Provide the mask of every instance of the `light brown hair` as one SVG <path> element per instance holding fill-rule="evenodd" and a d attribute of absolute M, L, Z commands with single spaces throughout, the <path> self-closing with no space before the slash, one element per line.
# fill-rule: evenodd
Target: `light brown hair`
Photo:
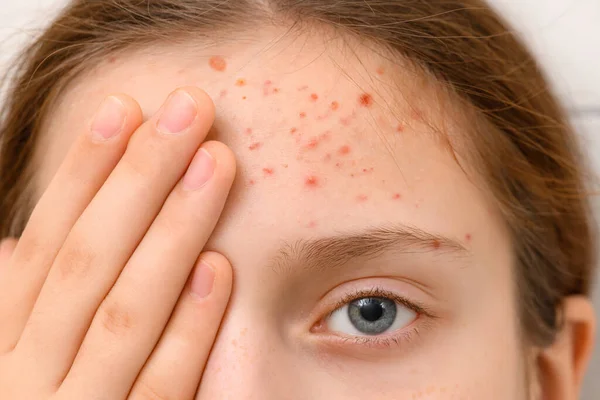
<path fill-rule="evenodd" d="M 32 183 L 36 168 L 32 159 L 41 124 L 50 106 L 68 82 L 112 53 L 176 38 L 209 37 L 214 31 L 237 32 L 279 20 L 322 24 L 359 36 L 408 59 L 448 87 L 477 113 L 482 127 L 472 139 L 472 156 L 494 196 L 510 230 L 515 251 L 519 312 L 525 337 L 533 344 L 544 346 L 552 342 L 560 325 L 560 304 L 565 295 L 589 294 L 595 260 L 595 238 L 586 189 L 586 173 L 575 133 L 532 56 L 494 11 L 481 0 L 148 0 L 74 0 L 59 16 L 23 53 L 9 78 L 11 83 L 0 124 L 0 233 L 3 237 L 20 235 L 34 206 Z"/>

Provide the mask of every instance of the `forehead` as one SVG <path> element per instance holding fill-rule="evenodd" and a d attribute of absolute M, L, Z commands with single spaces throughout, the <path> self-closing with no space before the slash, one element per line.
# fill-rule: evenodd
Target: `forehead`
<path fill-rule="evenodd" d="M 459 135 L 461 130 L 442 114 L 439 97 L 432 82 L 397 60 L 393 62 L 364 46 L 341 40 L 275 37 L 267 40 L 199 48 L 190 46 L 156 46 L 142 51 L 108 57 L 93 70 L 77 79 L 61 98 L 45 129 L 43 163 L 40 187 L 45 187 L 77 133 L 67 128 L 86 125 L 104 96 L 123 91 L 139 101 L 146 116 L 152 115 L 172 90 L 179 86 L 196 85 L 208 92 L 216 103 L 217 117 L 209 138 L 223 141 L 233 149 L 238 159 L 238 173 L 230 202 L 219 225 L 237 228 L 265 242 L 266 231 L 272 232 L 273 238 L 348 229 L 397 221 L 464 240 L 476 235 L 495 235 L 494 231 L 479 232 L 483 220 L 492 223 L 493 216 L 483 193 L 475 187 L 440 140 L 440 126 L 444 135 Z"/>

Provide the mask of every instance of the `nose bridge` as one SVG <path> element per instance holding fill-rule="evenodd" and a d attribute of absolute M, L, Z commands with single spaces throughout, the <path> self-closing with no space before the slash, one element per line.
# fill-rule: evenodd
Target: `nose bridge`
<path fill-rule="evenodd" d="M 228 399 L 245 400 L 256 399 L 265 400 L 285 399 L 290 397 L 282 390 L 289 384 L 288 378 L 283 377 L 285 370 L 282 365 L 285 361 L 285 357 L 277 349 L 282 343 L 269 335 L 268 329 L 261 329 L 261 324 L 253 323 L 246 318 L 238 318 L 234 315 L 229 315 L 227 319 L 223 324 L 213 348 L 204 372 L 196 400 L 224 400 Z"/>

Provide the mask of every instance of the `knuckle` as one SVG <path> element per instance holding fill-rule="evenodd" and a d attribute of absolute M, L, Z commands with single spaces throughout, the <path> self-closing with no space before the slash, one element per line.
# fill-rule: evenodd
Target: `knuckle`
<path fill-rule="evenodd" d="M 59 275 L 62 279 L 75 278 L 80 278 L 88 275 L 90 271 L 96 263 L 97 255 L 90 245 L 81 240 L 69 239 L 65 245 L 60 251 L 55 263 L 57 263 L 55 267 Z"/>
<path fill-rule="evenodd" d="M 163 389 L 159 389 L 154 385 L 147 382 L 146 379 L 140 379 L 136 384 L 136 388 L 134 391 L 135 395 L 133 398 L 136 400 L 168 400 L 183 399 L 184 397 L 173 394 L 169 394 Z"/>
<path fill-rule="evenodd" d="M 119 337 L 123 337 L 132 331 L 134 325 L 133 320 L 132 313 L 121 305 L 106 299 L 99 308 L 97 317 L 101 327 L 115 336 Z"/>

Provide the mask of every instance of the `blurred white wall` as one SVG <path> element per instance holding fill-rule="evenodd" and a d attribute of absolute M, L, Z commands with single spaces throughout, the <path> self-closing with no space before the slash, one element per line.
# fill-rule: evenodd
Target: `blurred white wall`
<path fill-rule="evenodd" d="M 597 170 L 600 171 L 600 0 L 490 0 L 494 5 L 509 19 L 537 54 L 563 99 L 571 111 L 574 120 L 585 140 L 589 144 L 590 156 Z M 65 4 L 67 0 L 22 0 L 15 2 L 8 0 L 0 0 L 0 63 L 11 57 L 13 51 L 25 40 L 35 34 L 35 30 L 49 21 L 59 6 Z M 597 341 L 598 345 L 587 380 L 583 400 L 594 400 L 600 398 L 600 329 Z M 600 314 L 600 287 L 596 287 L 596 302 Z"/>

